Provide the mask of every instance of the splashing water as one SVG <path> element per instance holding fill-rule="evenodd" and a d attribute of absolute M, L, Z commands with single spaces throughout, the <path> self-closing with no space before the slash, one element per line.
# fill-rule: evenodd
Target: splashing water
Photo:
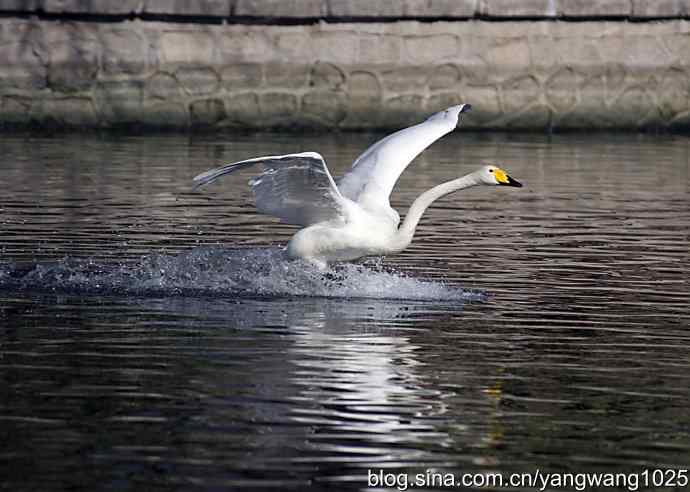
<path fill-rule="evenodd" d="M 262 296 L 357 297 L 361 298 L 468 301 L 485 299 L 484 293 L 467 291 L 435 281 L 424 281 L 412 278 L 398 272 L 384 271 L 361 264 L 341 264 L 323 273 L 308 262 L 287 260 L 281 248 L 258 248 L 234 249 L 202 247 L 177 255 L 147 255 L 136 263 L 112 264 L 66 258 L 55 263 L 15 264 L 0 265 L 0 290 L 43 290 L 94 293 L 111 293 L 135 295 L 156 295 L 160 294 L 189 295 L 196 294 Z"/>

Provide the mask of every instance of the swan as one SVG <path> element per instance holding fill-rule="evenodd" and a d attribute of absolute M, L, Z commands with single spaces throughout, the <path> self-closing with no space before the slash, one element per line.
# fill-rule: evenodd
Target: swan
<path fill-rule="evenodd" d="M 264 170 L 248 182 L 255 195 L 256 208 L 259 212 L 280 218 L 283 222 L 303 227 L 291 239 L 285 249 L 291 259 L 304 259 L 324 271 L 331 262 L 354 260 L 368 256 L 379 256 L 401 252 L 411 243 L 418 223 L 426 209 L 436 200 L 451 193 L 477 185 L 523 186 L 498 166 L 487 165 L 467 175 L 438 185 L 422 193 L 411 205 L 401 226 L 399 214 L 390 206 L 389 197 L 400 175 L 414 158 L 435 141 L 456 128 L 460 115 L 472 107 L 468 104 L 460 104 L 434 114 L 421 123 L 398 131 L 375 143 L 356 159 L 351 170 L 336 182 L 331 175 L 322 156 L 315 152 L 259 157 L 228 164 L 202 173 L 193 178 L 194 189 L 209 184 L 222 176 L 260 164 Z"/>

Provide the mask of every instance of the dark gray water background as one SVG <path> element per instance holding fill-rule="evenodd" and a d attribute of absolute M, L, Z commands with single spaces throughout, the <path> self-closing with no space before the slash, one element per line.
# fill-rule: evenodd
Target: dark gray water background
<path fill-rule="evenodd" d="M 401 255 L 344 268 L 327 280 L 285 265 L 278 251 L 294 230 L 254 213 L 247 172 L 192 194 L 190 178 L 209 167 L 253 156 L 312 150 L 321 152 L 337 176 L 377 135 L 146 136 L 130 137 L 3 135 L 0 141 L 0 483 L 5 490 L 240 490 L 276 488 L 366 489 L 367 470 L 383 468 L 392 473 L 425 471 L 480 472 L 634 472 L 657 468 L 687 468 L 690 463 L 690 139 L 680 136 L 471 134 L 456 132 L 433 145 L 404 174 L 392 198 L 401 215 L 420 191 L 489 163 L 500 164 L 527 186 L 521 189 L 474 188 L 442 200 L 426 213 L 412 246 Z"/>

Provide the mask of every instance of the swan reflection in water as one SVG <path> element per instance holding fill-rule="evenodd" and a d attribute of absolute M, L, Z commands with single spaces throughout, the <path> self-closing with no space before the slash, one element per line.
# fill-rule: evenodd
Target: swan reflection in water
<path fill-rule="evenodd" d="M 457 316 L 461 309 L 455 304 L 362 299 L 338 299 L 310 298 L 206 302 L 196 299 L 179 299 L 165 308 L 184 312 L 196 330 L 201 325 L 222 331 L 214 350 L 214 360 L 218 367 L 208 374 L 195 377 L 202 384 L 197 390 L 216 402 L 219 397 L 230 407 L 207 409 L 215 425 L 222 426 L 234 419 L 270 427 L 271 431 L 261 435 L 261 446 L 253 451 L 253 458 L 277 466 L 285 463 L 317 466 L 324 473 L 324 461 L 333 465 L 330 474 L 335 478 L 353 474 L 360 477 L 371 467 L 450 467 L 458 465 L 456 458 L 441 458 L 446 452 L 454 455 L 465 448 L 474 466 L 478 466 L 476 449 L 499 446 L 504 431 L 497 415 L 501 394 L 500 382 L 487 387 L 486 380 L 500 378 L 500 371 L 484 375 L 488 367 L 477 367 L 475 373 L 467 373 L 464 365 L 458 372 L 457 387 L 439 391 L 434 376 L 437 364 L 433 357 L 427 359 L 421 345 L 414 339 L 427 337 L 429 331 L 449 317 Z M 404 443 L 420 443 L 413 448 Z"/>
<path fill-rule="evenodd" d="M 102 390 L 73 390 L 85 410 L 98 404 L 99 414 L 86 413 L 77 418 L 95 425 L 109 419 L 131 426 L 144 417 L 147 429 L 139 429 L 136 442 L 155 442 L 158 448 L 133 450 L 126 441 L 97 456 L 102 460 L 153 459 L 160 459 L 161 451 L 209 457 L 207 462 L 233 471 L 238 480 L 245 479 L 244 470 L 266 467 L 294 470 L 301 477 L 320 476 L 342 481 L 356 475 L 360 481 L 368 468 L 381 466 L 407 468 L 423 466 L 453 467 L 500 442 L 502 431 L 495 406 L 501 390 L 490 392 L 487 383 L 501 376 L 492 364 L 471 364 L 461 360 L 448 372 L 453 356 L 475 361 L 474 345 L 461 343 L 451 348 L 434 347 L 440 330 L 456 330 L 464 323 L 463 305 L 479 298 L 460 289 L 353 264 L 344 271 L 340 293 L 398 293 L 418 300 L 278 296 L 281 289 L 299 289 L 312 295 L 325 290 L 328 280 L 315 268 L 308 270 L 279 258 L 276 251 L 251 248 L 239 255 L 222 248 L 200 248 L 183 255 L 150 257 L 145 261 L 113 267 L 95 262 L 66 261 L 51 267 L 8 270 L 4 281 L 19 282 L 26 289 L 41 287 L 64 292 L 61 298 L 43 304 L 58 306 L 53 326 L 64 322 L 63 362 L 79 375 L 85 371 L 83 354 L 88 354 L 89 374 L 108 376 Z M 70 302 L 78 306 L 80 330 L 76 330 L 69 314 Z M 439 387 L 436 375 L 444 371 L 448 383 Z M 114 441 L 130 435 L 130 431 L 112 434 Z M 232 453 L 242 448 L 242 460 Z M 123 327 L 123 317 L 133 322 Z"/>

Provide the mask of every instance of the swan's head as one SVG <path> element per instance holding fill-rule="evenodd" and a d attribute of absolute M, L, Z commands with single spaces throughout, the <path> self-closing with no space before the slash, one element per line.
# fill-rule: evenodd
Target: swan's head
<path fill-rule="evenodd" d="M 521 183 L 509 176 L 507 172 L 498 166 L 490 165 L 485 165 L 476 172 L 476 176 L 481 184 L 492 185 L 496 185 L 518 187 L 523 187 Z"/>

